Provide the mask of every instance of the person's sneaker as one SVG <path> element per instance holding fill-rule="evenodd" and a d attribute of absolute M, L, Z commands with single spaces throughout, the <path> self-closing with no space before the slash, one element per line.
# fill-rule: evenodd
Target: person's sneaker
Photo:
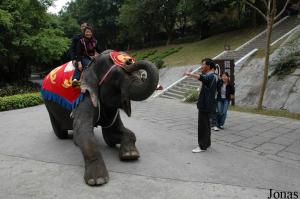
<path fill-rule="evenodd" d="M 72 82 L 72 86 L 75 87 L 80 86 L 80 83 L 77 79 L 73 79 Z"/>
<path fill-rule="evenodd" d="M 214 126 L 213 129 L 215 131 L 219 131 L 220 129 L 216 126 Z"/>
<path fill-rule="evenodd" d="M 192 152 L 195 153 L 205 152 L 207 150 L 203 150 L 199 148 L 201 147 L 197 147 L 193 149 Z"/>
<path fill-rule="evenodd" d="M 224 128 L 224 126 L 220 126 L 219 128 L 223 130 Z"/>

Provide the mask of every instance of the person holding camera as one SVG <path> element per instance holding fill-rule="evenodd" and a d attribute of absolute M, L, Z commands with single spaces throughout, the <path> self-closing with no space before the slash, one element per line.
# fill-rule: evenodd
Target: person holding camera
<path fill-rule="evenodd" d="M 191 73 L 193 72 L 187 72 L 183 74 L 193 78 L 194 78 L 202 82 L 202 87 L 200 91 L 197 104 L 198 112 L 198 146 L 192 150 L 193 153 L 197 153 L 206 151 L 211 145 L 211 136 L 210 117 L 211 113 L 215 111 L 217 83 L 217 78 L 214 72 L 216 67 L 212 59 L 206 58 L 201 61 L 202 62 L 201 69 L 201 74 Z"/>

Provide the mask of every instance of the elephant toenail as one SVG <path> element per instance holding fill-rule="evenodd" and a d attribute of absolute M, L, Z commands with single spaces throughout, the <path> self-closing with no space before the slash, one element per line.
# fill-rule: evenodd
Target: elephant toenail
<path fill-rule="evenodd" d="M 105 182 L 104 178 L 98 178 L 96 182 L 97 185 L 101 185 L 105 183 Z"/>
<path fill-rule="evenodd" d="M 130 152 L 126 152 L 125 154 L 124 152 L 124 156 L 130 156 Z"/>
<path fill-rule="evenodd" d="M 109 181 L 109 177 L 105 177 L 105 182 L 107 183 Z"/>
<path fill-rule="evenodd" d="M 88 182 L 89 185 L 95 185 L 95 180 L 93 179 L 89 179 Z"/>
<path fill-rule="evenodd" d="M 131 154 L 133 156 L 139 156 L 138 152 L 134 151 L 132 151 Z"/>

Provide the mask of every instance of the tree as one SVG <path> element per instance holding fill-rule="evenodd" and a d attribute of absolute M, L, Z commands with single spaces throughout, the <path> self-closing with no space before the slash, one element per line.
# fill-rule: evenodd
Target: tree
<path fill-rule="evenodd" d="M 145 41 L 145 35 L 147 30 L 146 23 L 144 23 L 145 19 L 145 17 L 144 13 L 141 9 L 142 5 L 143 2 L 139 0 L 125 0 L 124 4 L 121 6 L 120 10 L 120 14 L 117 20 L 120 28 L 119 36 L 119 40 L 125 42 L 127 45 L 127 50 L 131 49 L 131 44 L 134 43 L 144 43 Z"/>
<path fill-rule="evenodd" d="M 74 24 L 74 20 L 79 24 L 82 22 L 88 22 L 93 27 L 93 31 L 94 35 L 97 39 L 99 44 L 100 44 L 100 48 L 105 49 L 109 48 L 115 45 L 119 29 L 117 22 L 117 19 L 119 15 L 119 11 L 122 4 L 124 0 L 76 0 L 70 2 L 66 8 L 60 13 L 62 25 L 67 28 L 68 24 L 64 22 L 67 20 L 73 24 Z M 79 25 L 77 29 L 79 30 Z"/>
<path fill-rule="evenodd" d="M 176 7 L 177 13 L 177 18 L 176 25 L 178 28 L 180 32 L 180 37 L 183 37 L 185 34 L 186 29 L 188 24 L 187 24 L 191 14 L 191 4 L 189 4 L 188 0 L 180 0 L 177 5 L 177 9 Z"/>
<path fill-rule="evenodd" d="M 120 10 L 120 15 L 118 19 L 119 24 L 122 28 L 121 35 L 129 40 L 129 42 L 133 42 L 140 41 L 143 45 L 147 42 L 152 43 L 154 42 L 155 36 L 161 29 L 161 13 L 159 13 L 162 4 L 160 0 L 126 0 L 122 6 Z"/>
<path fill-rule="evenodd" d="M 167 40 L 166 45 L 170 45 L 169 44 L 172 38 L 173 32 L 174 34 L 175 25 L 177 18 L 177 6 L 179 2 L 179 0 L 165 0 L 164 2 L 163 0 L 160 9 L 160 16 L 162 19 L 162 25 L 164 28 L 166 32 L 168 37 Z"/>
<path fill-rule="evenodd" d="M 51 3 L 51 0 L 45 0 L 41 1 L 37 0 L 2 0 L 0 3 L 0 30 L 2 34 L 0 36 L 0 80 L 7 82 L 11 82 L 25 80 L 29 77 L 33 66 L 41 67 L 42 65 L 51 64 L 56 60 L 59 60 L 68 48 L 68 41 L 62 34 L 60 30 L 52 26 L 51 22 L 51 16 L 46 12 L 47 8 Z"/>
<path fill-rule="evenodd" d="M 257 108 L 260 110 L 263 108 L 263 104 L 264 94 L 267 86 L 268 78 L 269 64 L 270 48 L 272 32 L 273 25 L 276 20 L 282 15 L 286 8 L 290 0 L 283 0 L 286 2 L 285 3 L 279 12 L 278 11 L 277 0 L 261 0 L 258 2 L 254 0 L 244 0 L 245 3 L 254 9 L 265 19 L 267 23 L 266 36 L 265 53 L 265 57 L 264 70 L 262 83 L 260 92 L 259 97 Z M 256 3 L 260 3 L 263 5 L 264 9 L 260 9 L 257 5 Z"/>

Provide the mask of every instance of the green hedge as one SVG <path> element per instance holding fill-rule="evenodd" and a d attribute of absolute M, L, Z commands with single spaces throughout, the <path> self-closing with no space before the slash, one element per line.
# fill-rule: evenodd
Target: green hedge
<path fill-rule="evenodd" d="M 31 93 L 38 92 L 39 85 L 35 84 L 36 83 L 26 82 L 20 82 L 9 85 L 4 85 L 6 86 L 0 85 L 0 97 L 10 96 L 14 95 L 21 94 Z"/>
<path fill-rule="evenodd" d="M 178 47 L 176 48 L 169 48 L 162 51 L 154 50 L 149 50 L 142 52 L 137 52 L 132 54 L 132 56 L 136 58 L 136 60 L 144 60 L 144 59 L 148 60 L 152 62 L 156 65 L 158 69 L 165 67 L 163 59 L 181 50 L 182 47 Z"/>
<path fill-rule="evenodd" d="M 14 109 L 18 109 L 33 106 L 38 105 L 43 103 L 43 100 L 40 93 L 38 92 L 34 93 L 31 93 L 14 95 L 12 96 L 0 97 L 0 111 L 5 111 Z"/>

